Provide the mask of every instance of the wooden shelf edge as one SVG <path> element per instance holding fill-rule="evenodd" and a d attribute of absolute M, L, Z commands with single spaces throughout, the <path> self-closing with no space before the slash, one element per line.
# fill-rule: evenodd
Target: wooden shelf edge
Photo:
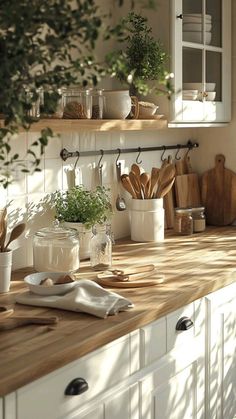
<path fill-rule="evenodd" d="M 151 119 L 115 120 L 78 120 L 56 119 L 40 119 L 39 121 L 32 124 L 30 128 L 29 132 L 38 132 L 47 127 L 51 128 L 55 132 L 61 133 L 62 132 L 68 132 L 91 131 L 110 131 L 149 130 L 157 130 L 167 128 L 167 119 L 161 119 L 159 120 L 155 119 Z M 0 126 L 3 126 L 1 122 Z"/>

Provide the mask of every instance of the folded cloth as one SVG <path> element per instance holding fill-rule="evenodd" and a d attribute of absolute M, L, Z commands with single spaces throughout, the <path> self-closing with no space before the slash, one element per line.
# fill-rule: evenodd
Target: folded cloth
<path fill-rule="evenodd" d="M 117 314 L 120 311 L 128 310 L 134 306 L 131 301 L 113 292 L 106 290 L 93 281 L 84 279 L 78 281 L 78 285 L 71 291 L 63 295 L 57 295 L 43 296 L 31 293 L 32 292 L 24 292 L 16 297 L 16 302 L 22 304 L 55 308 L 60 309 L 91 314 L 100 318 L 105 318 L 109 315 Z"/>

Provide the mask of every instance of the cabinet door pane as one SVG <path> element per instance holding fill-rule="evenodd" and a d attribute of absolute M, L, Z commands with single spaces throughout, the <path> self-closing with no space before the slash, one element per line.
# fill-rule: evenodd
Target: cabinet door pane
<path fill-rule="evenodd" d="M 199 100 L 202 90 L 203 86 L 202 81 L 202 61 L 203 63 L 202 57 L 203 55 L 202 50 L 183 47 L 183 65 L 182 63 L 183 70 L 183 81 L 182 79 L 183 87 L 183 100 Z"/>
<path fill-rule="evenodd" d="M 222 54 L 217 52 L 207 51 L 206 54 L 206 96 L 206 100 L 209 100 L 222 101 Z M 216 92 L 215 97 L 214 99 L 214 93 L 213 95 L 208 93 L 209 92 Z"/>
<path fill-rule="evenodd" d="M 212 29 L 211 30 L 212 35 L 211 38 L 211 45 L 219 47 L 222 47 L 222 0 L 206 0 L 206 12 L 207 16 L 211 16 Z"/>

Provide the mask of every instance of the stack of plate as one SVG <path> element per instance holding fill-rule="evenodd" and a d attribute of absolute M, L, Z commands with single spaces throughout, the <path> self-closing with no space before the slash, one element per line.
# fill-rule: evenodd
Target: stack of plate
<path fill-rule="evenodd" d="M 184 14 L 183 17 L 183 40 L 189 42 L 199 43 L 203 43 L 203 16 L 204 15 L 195 13 L 197 14 L 192 13 L 194 14 Z M 210 44 L 212 35 L 211 31 L 212 29 L 212 16 L 206 13 L 205 18 L 205 42 L 208 46 Z"/>
<path fill-rule="evenodd" d="M 193 100 L 200 99 L 202 96 L 203 91 L 202 88 L 202 83 L 183 83 L 183 92 L 182 96 L 183 100 Z M 216 84 L 217 83 L 205 83 L 205 87 L 204 96 L 206 101 L 214 101 L 216 96 L 216 90 L 215 92 Z M 197 96 L 195 99 L 196 94 L 192 93 L 187 93 L 190 92 L 197 92 Z"/>

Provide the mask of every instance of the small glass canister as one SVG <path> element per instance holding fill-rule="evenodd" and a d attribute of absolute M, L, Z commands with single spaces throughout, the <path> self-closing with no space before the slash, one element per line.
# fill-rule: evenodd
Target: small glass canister
<path fill-rule="evenodd" d="M 112 241 L 110 229 L 110 225 L 100 225 L 96 224 L 98 225 L 93 226 L 92 231 L 93 235 L 91 239 L 90 246 L 90 261 L 92 269 L 96 270 L 96 271 L 109 269 L 112 265 Z"/>
<path fill-rule="evenodd" d="M 43 228 L 35 233 L 33 241 L 33 261 L 35 270 L 41 272 L 74 272 L 78 270 L 80 261 L 79 254 L 79 239 L 77 229 L 65 228 L 61 227 L 58 221 L 51 227 Z"/>
<path fill-rule="evenodd" d="M 193 226 L 193 232 L 201 232 L 205 230 L 206 226 L 206 220 L 204 212 L 205 211 L 205 207 L 194 207 L 196 208 L 192 208 Z"/>
<path fill-rule="evenodd" d="M 193 234 L 193 226 L 192 209 L 190 208 L 175 208 L 175 212 L 174 229 L 175 233 L 182 235 L 189 235 Z"/>
<path fill-rule="evenodd" d="M 65 105 L 63 113 L 63 118 L 70 119 L 91 119 L 92 115 L 92 97 L 90 89 L 85 90 L 81 90 L 77 88 L 73 88 L 71 89 L 67 89 L 64 94 L 65 98 Z"/>
<path fill-rule="evenodd" d="M 104 101 L 103 90 L 101 89 L 95 89 L 91 91 L 92 97 L 92 119 L 103 119 Z"/>

